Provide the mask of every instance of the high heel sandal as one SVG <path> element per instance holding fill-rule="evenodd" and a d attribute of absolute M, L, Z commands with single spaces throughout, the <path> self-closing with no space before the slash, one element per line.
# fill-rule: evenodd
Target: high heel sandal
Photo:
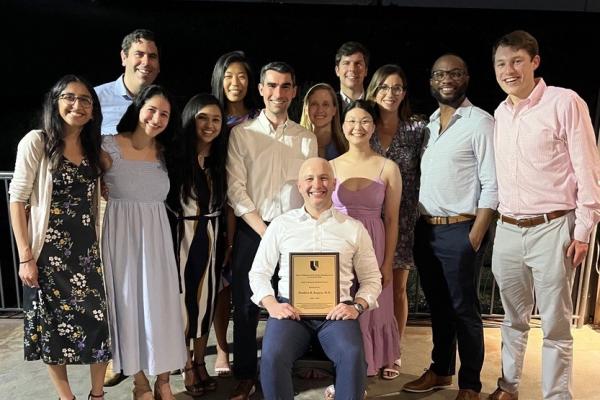
<path fill-rule="evenodd" d="M 139 399 L 141 400 L 144 395 L 149 392 L 150 394 L 150 399 L 155 399 L 152 395 L 152 389 L 151 389 L 149 381 L 145 377 L 145 382 L 141 384 L 137 384 L 134 378 L 134 386 L 132 396 L 133 394 L 133 400 L 137 400 Z"/>
<path fill-rule="evenodd" d="M 157 376 L 156 379 L 154 386 L 154 400 L 172 400 L 170 399 L 163 399 L 162 395 L 160 391 L 160 386 L 167 385 L 169 385 L 169 379 L 161 379 L 160 376 Z M 174 397 L 172 394 L 172 398 L 174 399 Z"/>
<path fill-rule="evenodd" d="M 99 395 L 94 395 L 91 390 L 88 395 L 88 400 L 94 399 L 98 399 L 102 398 L 103 399 L 106 392 L 103 391 L 103 393 Z"/>
<path fill-rule="evenodd" d="M 193 367 L 200 381 L 199 383 L 205 391 L 215 391 L 217 388 L 217 380 L 210 376 L 206 368 L 206 363 L 203 361 L 198 363 L 194 361 L 193 363 Z"/>
<path fill-rule="evenodd" d="M 191 367 L 185 367 L 183 371 L 184 373 L 184 386 L 187 394 L 193 397 L 200 397 L 204 395 L 204 388 L 199 381 L 199 377 L 195 368 L 195 365 L 192 363 Z M 189 385 L 185 384 L 185 379 L 188 373 L 194 377 L 193 384 Z"/>

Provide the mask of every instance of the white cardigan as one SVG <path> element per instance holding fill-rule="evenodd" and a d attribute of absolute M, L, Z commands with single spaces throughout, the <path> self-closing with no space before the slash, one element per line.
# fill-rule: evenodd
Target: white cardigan
<path fill-rule="evenodd" d="M 23 137 L 18 146 L 13 178 L 9 186 L 10 202 L 29 202 L 30 206 L 28 225 L 29 240 L 33 257 L 36 261 L 44 244 L 45 235 L 48 227 L 49 215 L 52 192 L 52 174 L 50 170 L 50 160 L 45 154 L 43 134 L 41 130 L 32 130 Z M 95 216 L 97 236 L 100 232 L 100 222 L 98 218 L 98 206 L 100 202 L 100 180 L 98 179 L 96 186 L 95 204 L 92 211 Z"/>

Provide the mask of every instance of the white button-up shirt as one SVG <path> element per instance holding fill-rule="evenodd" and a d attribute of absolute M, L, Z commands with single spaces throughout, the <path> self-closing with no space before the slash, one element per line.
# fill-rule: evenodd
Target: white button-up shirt
<path fill-rule="evenodd" d="M 419 209 L 421 214 L 435 216 L 453 216 L 461 214 L 475 215 L 478 208 L 496 209 L 498 204 L 493 145 L 494 120 L 490 114 L 474 106 L 466 98 L 455 112 L 445 131 L 440 134 L 440 109 L 436 110 L 432 115 L 426 129 L 426 144 L 421 163 L 421 181 L 419 199 Z"/>
<path fill-rule="evenodd" d="M 263 110 L 257 118 L 238 125 L 231 132 L 226 166 L 228 182 L 228 200 L 237 217 L 256 210 L 264 221 L 269 221 L 289 210 L 300 207 L 303 203 L 296 186 L 300 166 L 306 159 L 317 156 L 317 141 L 315 135 L 290 119 L 274 129 Z"/>
<path fill-rule="evenodd" d="M 337 211 L 333 207 L 320 215 L 319 219 L 314 219 L 302 208 L 290 211 L 272 221 L 260 243 L 249 276 L 250 287 L 253 293 L 251 300 L 259 306 L 262 299 L 274 293 L 271 283 L 271 278 L 278 263 L 280 267 L 279 274 L 278 292 L 281 297 L 289 298 L 289 252 L 339 252 L 340 302 L 353 299 L 350 292 L 355 271 L 359 284 L 359 288 L 355 296 L 363 299 L 369 304 L 369 308 L 377 308 L 377 299 L 382 289 L 381 276 L 370 236 L 362 223 Z"/>

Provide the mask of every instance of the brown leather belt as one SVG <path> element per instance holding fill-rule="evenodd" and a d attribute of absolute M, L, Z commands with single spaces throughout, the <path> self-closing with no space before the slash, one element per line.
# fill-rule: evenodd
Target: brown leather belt
<path fill-rule="evenodd" d="M 502 215 L 500 215 L 500 219 L 503 223 L 507 223 L 523 228 L 529 227 L 533 227 L 552 220 L 563 216 L 572 211 L 573 210 L 559 210 L 533 217 L 520 219 L 517 219 Z"/>
<path fill-rule="evenodd" d="M 435 225 L 446 224 L 452 224 L 472 220 L 474 220 L 476 216 L 470 215 L 444 216 L 433 216 L 423 215 L 422 218 L 429 224 Z"/>

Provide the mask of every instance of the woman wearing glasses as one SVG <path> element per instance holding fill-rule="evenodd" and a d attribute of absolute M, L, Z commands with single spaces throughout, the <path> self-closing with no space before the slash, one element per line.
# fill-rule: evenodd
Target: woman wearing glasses
<path fill-rule="evenodd" d="M 394 312 L 401 341 L 406 325 L 408 313 L 408 302 L 406 289 L 409 271 L 415 267 L 413 256 L 414 230 L 418 215 L 418 190 L 420 155 L 423 142 L 423 130 L 425 126 L 425 120 L 412 114 L 407 95 L 407 78 L 401 67 L 391 64 L 380 67 L 374 74 L 367 89 L 367 99 L 375 101 L 379 112 L 379 117 L 376 123 L 377 129 L 371 140 L 371 147 L 379 154 L 395 162 L 401 170 L 403 189 L 400 208 L 398 240 L 393 261 L 393 282 Z M 388 370 L 388 376 L 393 377 L 398 375 L 398 371 Z M 401 361 L 399 357 L 395 362 L 396 367 L 401 367 Z"/>
<path fill-rule="evenodd" d="M 100 187 L 98 178 L 102 173 L 100 162 L 100 129 L 102 117 L 97 95 L 87 82 L 73 75 L 67 75 L 60 79 L 45 96 L 42 117 L 42 129 L 29 132 L 19 143 L 13 179 L 9 187 L 11 220 L 20 259 L 19 275 L 24 285 L 25 360 L 41 360 L 48 365 L 49 375 L 61 400 L 71 400 L 75 398 L 68 381 L 66 364 L 90 364 L 92 388 L 87 398 L 103 399 L 103 380 L 107 362 L 111 357 L 106 302 L 96 229 Z M 26 211 L 27 202 L 31 208 Z"/>
<path fill-rule="evenodd" d="M 318 83 L 310 88 L 305 95 L 300 125 L 314 133 L 317 138 L 318 146 L 318 153 L 319 157 L 329 160 L 333 159 L 346 152 L 348 145 L 346 140 L 342 132 L 340 121 L 341 118 L 338 112 L 338 106 L 337 97 L 334 90 L 329 84 L 323 83 Z"/>
<path fill-rule="evenodd" d="M 102 161 L 106 169 L 104 178 L 109 194 L 103 225 L 102 240 L 103 261 L 105 268 L 107 293 L 111 308 L 110 319 L 114 371 L 122 370 L 125 375 L 134 376 L 133 398 L 141 400 L 175 400 L 169 384 L 170 371 L 180 369 L 186 362 L 186 356 L 177 271 L 170 228 L 165 206 L 165 202 L 169 189 L 169 180 L 164 160 L 164 150 L 176 130 L 178 118 L 173 116 L 172 101 L 161 86 L 151 85 L 144 88 L 134 99 L 117 126 L 118 135 L 102 137 Z M 157 376 L 153 394 L 144 371 Z"/>
<path fill-rule="evenodd" d="M 392 379 L 397 377 L 388 373 L 387 369 L 392 368 L 399 355 L 399 340 L 397 324 L 393 314 L 393 301 L 392 268 L 398 232 L 398 220 L 402 183 L 399 169 L 397 165 L 376 153 L 370 146 L 370 141 L 375 131 L 375 121 L 377 121 L 377 109 L 371 101 L 357 100 L 349 103 L 344 112 L 343 132 L 349 144 L 348 151 L 330 162 L 336 176 L 336 188 L 332 198 L 336 209 L 362 222 L 370 234 L 382 275 L 383 290 L 378 300 L 379 308 L 365 311 L 359 318 L 363 338 L 368 376 L 376 376 L 382 369 L 382 379 Z"/>

